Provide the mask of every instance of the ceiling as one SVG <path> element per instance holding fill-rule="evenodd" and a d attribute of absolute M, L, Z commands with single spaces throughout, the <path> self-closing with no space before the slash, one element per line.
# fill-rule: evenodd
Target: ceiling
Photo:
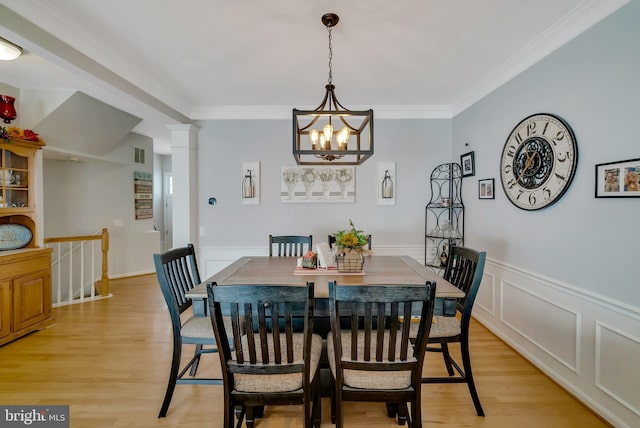
<path fill-rule="evenodd" d="M 320 19 L 325 12 L 337 13 L 341 20 L 333 30 L 333 81 L 339 101 L 349 109 L 373 108 L 377 118 L 450 118 L 625 4 L 629 0 L 350 0 L 305 1 L 295 0 L 189 0 L 181 2 L 165 0 L 0 0 L 0 35 L 22 46 L 26 54 L 14 61 L 0 61 L 0 82 L 22 89 L 36 90 L 75 89 L 143 120 L 132 131 L 154 138 L 154 152 L 170 153 L 170 132 L 166 125 L 214 118 L 291 118 L 291 108 L 314 108 L 320 103 L 328 77 L 328 33 Z"/>

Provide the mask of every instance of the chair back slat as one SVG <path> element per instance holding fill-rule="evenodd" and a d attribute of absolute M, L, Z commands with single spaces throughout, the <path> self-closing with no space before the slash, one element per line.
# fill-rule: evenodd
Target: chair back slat
<path fill-rule="evenodd" d="M 462 314 L 462 323 L 468 323 L 471 316 L 473 306 L 482 278 L 486 256 L 486 252 L 479 252 L 469 248 L 457 246 L 452 246 L 448 263 L 443 277 L 465 293 L 465 297 L 457 300 L 457 308 Z"/>
<path fill-rule="evenodd" d="M 331 325 L 336 357 L 336 366 L 342 369 L 369 370 L 409 370 L 421 368 L 432 318 L 435 294 L 435 283 L 429 283 L 422 285 L 397 285 L 337 286 L 335 282 L 329 282 L 329 300 L 331 316 Z M 419 337 L 412 348 L 410 341 L 410 324 L 412 315 L 421 315 Z M 349 330 L 351 345 L 347 355 L 343 354 L 342 341 L 342 330 Z M 339 321 L 345 317 L 350 321 L 346 323 Z"/>
<path fill-rule="evenodd" d="M 200 283 L 200 278 L 196 259 L 194 246 L 190 243 L 186 247 L 176 248 L 161 254 L 153 254 L 156 273 L 162 292 L 170 312 L 175 305 L 179 315 L 191 306 L 191 300 L 186 297 L 186 293 Z"/>
<path fill-rule="evenodd" d="M 273 257 L 273 249 L 274 245 L 277 245 L 277 256 L 281 257 L 284 256 L 295 256 L 299 257 L 304 255 L 305 253 L 313 248 L 312 241 L 312 235 L 304 236 L 293 235 L 277 236 L 269 235 L 269 255 Z"/>
<path fill-rule="evenodd" d="M 303 373 L 308 363 L 307 350 L 311 343 L 311 336 L 313 305 L 313 283 L 309 283 L 306 287 L 278 285 L 208 285 L 210 311 L 216 339 L 228 344 L 229 354 L 221 358 L 223 369 L 231 373 L 254 374 L 272 374 Z M 304 330 L 305 354 L 301 360 L 296 361 L 294 336 L 296 333 L 293 320 L 298 317 L 304 319 Z M 223 316 L 231 318 L 234 332 L 232 337 L 226 333 Z M 235 329 L 244 324 L 244 329 L 241 333 Z M 231 337 L 236 346 L 232 347 L 230 341 Z"/>

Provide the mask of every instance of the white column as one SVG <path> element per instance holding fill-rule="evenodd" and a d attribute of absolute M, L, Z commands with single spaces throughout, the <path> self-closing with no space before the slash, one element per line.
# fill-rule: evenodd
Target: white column
<path fill-rule="evenodd" d="M 166 125 L 171 130 L 172 140 L 171 152 L 173 185 L 173 210 L 172 215 L 173 237 L 173 247 L 182 247 L 189 243 L 193 243 L 198 248 L 198 206 L 197 202 L 198 190 L 197 147 L 197 127 L 189 124 L 180 125 Z"/>

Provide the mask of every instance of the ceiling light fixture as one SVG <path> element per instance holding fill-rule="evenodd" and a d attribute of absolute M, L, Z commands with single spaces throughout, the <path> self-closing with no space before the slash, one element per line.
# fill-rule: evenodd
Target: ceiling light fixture
<path fill-rule="evenodd" d="M 13 60 L 19 57 L 23 52 L 22 48 L 15 44 L 1 37 L 0 38 L 0 60 Z"/>
<path fill-rule="evenodd" d="M 373 109 L 357 111 L 346 109 L 338 100 L 335 94 L 335 87 L 332 82 L 332 28 L 338 24 L 339 16 L 333 13 L 326 13 L 321 20 L 328 30 L 329 48 L 329 75 L 324 97 L 320 105 L 315 110 L 305 110 L 293 109 L 293 155 L 298 165 L 324 165 L 328 163 L 346 165 L 359 165 L 373 155 Z"/>

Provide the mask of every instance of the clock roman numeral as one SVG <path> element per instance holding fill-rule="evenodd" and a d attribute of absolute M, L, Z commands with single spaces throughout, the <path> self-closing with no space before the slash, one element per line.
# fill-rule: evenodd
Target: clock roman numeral
<path fill-rule="evenodd" d="M 549 122 L 546 122 L 542 132 L 542 136 L 543 134 L 544 136 L 549 125 Z"/>
<path fill-rule="evenodd" d="M 556 157 L 556 159 L 560 162 L 565 162 L 569 157 L 569 152 L 559 152 Z"/>
<path fill-rule="evenodd" d="M 555 146 L 564 139 L 565 135 L 566 134 L 562 131 L 558 131 L 555 137 L 552 137 L 552 141 L 554 145 Z"/>
<path fill-rule="evenodd" d="M 514 138 L 518 144 L 521 144 L 523 140 L 522 139 L 522 138 L 519 133 L 519 132 L 514 135 Z"/>

